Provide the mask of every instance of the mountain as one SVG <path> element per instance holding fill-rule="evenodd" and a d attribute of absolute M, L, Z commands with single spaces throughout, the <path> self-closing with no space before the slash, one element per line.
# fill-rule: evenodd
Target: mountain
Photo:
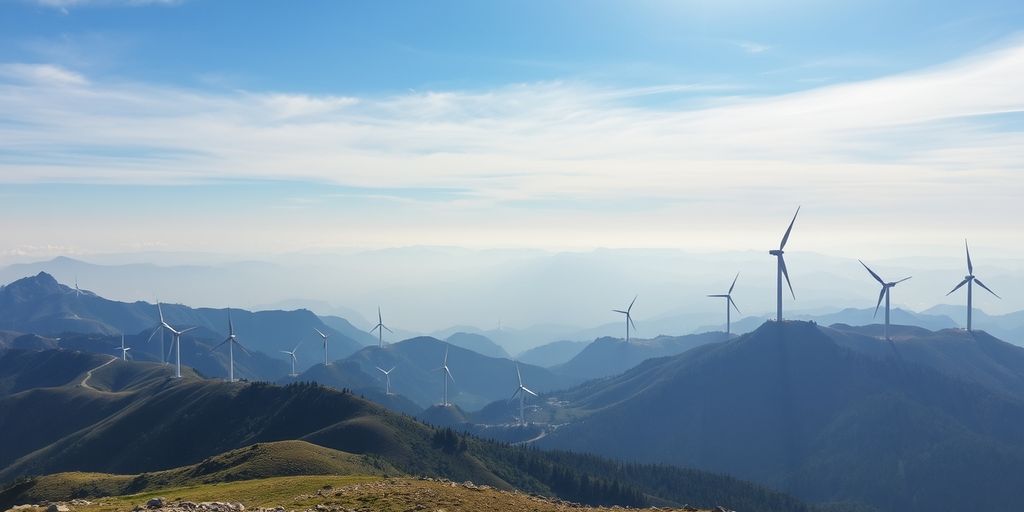
<path fill-rule="evenodd" d="M 975 308 L 972 314 L 972 327 L 982 329 L 1000 338 L 1019 346 L 1024 346 L 1024 311 L 1018 311 L 1002 315 L 990 315 L 979 309 Z M 955 325 L 962 327 L 966 325 L 966 307 L 962 305 L 937 305 L 924 312 L 930 314 L 947 316 L 955 321 Z"/>
<path fill-rule="evenodd" d="M 510 358 L 509 354 L 500 346 L 487 337 L 481 334 L 461 332 L 457 332 L 447 337 L 446 341 L 452 345 L 467 349 L 492 358 Z"/>
<path fill-rule="evenodd" d="M 589 343 L 582 341 L 561 340 L 553 342 L 524 351 L 517 356 L 518 360 L 525 363 L 549 368 L 566 362 L 573 358 L 583 350 Z"/>
<path fill-rule="evenodd" d="M 508 359 L 488 357 L 431 337 L 417 337 L 380 348 L 376 347 L 366 347 L 345 360 L 356 363 L 365 374 L 378 375 L 377 367 L 386 369 L 395 368 L 391 376 L 391 390 L 425 407 L 441 402 L 443 386 L 439 370 L 447 348 L 448 364 L 454 378 L 454 383 L 449 383 L 449 400 L 467 410 L 476 410 L 495 400 L 506 399 L 512 394 L 517 384 L 514 362 Z M 533 365 L 520 364 L 520 370 L 524 380 L 531 389 L 539 393 L 568 387 L 580 381 Z M 383 387 L 383 380 L 377 385 Z"/>
<path fill-rule="evenodd" d="M 0 325 L 15 331 L 45 335 L 58 335 L 65 333 L 101 334 L 138 333 L 145 331 L 147 336 L 159 321 L 156 306 L 145 302 L 124 303 L 105 299 L 87 291 L 80 291 L 57 282 L 51 275 L 42 272 L 34 276 L 21 279 L 0 288 Z M 279 355 L 279 350 L 290 349 L 300 340 L 311 345 L 320 341 L 314 329 L 319 329 L 330 335 L 331 354 L 333 358 L 348 356 L 363 346 L 338 331 L 325 325 L 317 316 L 308 310 L 254 312 L 232 309 L 231 316 L 240 340 L 250 350 Z M 223 309 L 199 308 L 194 309 L 183 305 L 165 304 L 161 307 L 167 322 L 176 327 L 198 326 L 209 330 L 211 340 L 221 340 L 227 335 L 228 311 Z M 305 367 L 323 359 L 312 350 L 304 350 L 297 353 L 300 365 Z"/>
<path fill-rule="evenodd" d="M 948 351 L 941 346 L 912 349 L 899 339 L 892 342 L 903 359 L 894 355 L 887 342 L 875 339 L 874 356 L 849 346 L 868 343 L 870 338 L 802 322 L 766 323 L 756 331 L 728 341 L 700 346 L 674 357 L 649 360 L 621 375 L 594 381 L 550 397 L 545 406 L 574 419 L 537 442 L 539 446 L 591 452 L 627 460 L 690 466 L 730 474 L 780 488 L 813 502 L 858 502 L 886 511 L 1013 509 L 1024 500 L 1024 491 L 1012 475 L 1024 474 L 1024 402 L 1020 396 L 1001 391 L 1021 376 L 994 378 L 1000 386 L 990 387 L 927 364 L 942 352 L 955 362 L 963 352 L 973 353 L 973 364 L 987 352 L 992 360 L 981 372 L 988 372 L 999 358 L 1023 350 L 985 337 L 950 339 L 948 344 L 979 344 L 972 349 Z M 1016 362 L 1006 362 L 1006 373 L 1015 372 Z"/>
<path fill-rule="evenodd" d="M 729 338 L 724 332 L 711 332 L 702 334 L 679 336 L 659 336 L 651 340 L 631 339 L 628 343 L 616 338 L 598 338 L 566 363 L 553 367 L 551 371 L 581 379 L 588 379 L 609 376 L 623 372 L 647 359 L 678 354 L 697 346 L 720 341 Z"/>
<path fill-rule="evenodd" d="M 38 363 L 11 376 L 11 382 L 28 382 L 26 373 L 48 370 L 66 383 L 12 392 L 0 397 L 0 423 L 5 429 L 0 442 L 0 482 L 12 482 L 7 490 L 34 483 L 21 477 L 71 471 L 145 476 L 148 480 L 154 473 L 192 465 L 186 474 L 207 474 L 213 479 L 229 477 L 222 464 L 247 464 L 255 459 L 264 463 L 249 467 L 273 466 L 251 476 L 260 477 L 290 471 L 271 450 L 270 455 L 248 457 L 244 447 L 291 440 L 304 442 L 355 456 L 339 456 L 353 465 L 362 462 L 403 473 L 468 481 L 508 490 L 515 489 L 589 503 L 640 506 L 649 504 L 718 503 L 764 511 L 808 510 L 796 500 L 744 482 L 698 471 L 618 463 L 592 456 L 518 448 L 466 436 L 449 429 L 435 429 L 350 394 L 311 384 L 277 385 L 205 380 L 189 372 L 183 379 L 171 379 L 163 365 L 109 359 L 95 367 L 80 354 L 61 350 L 46 354 L 10 350 L 1 357 L 30 358 Z M 322 457 L 326 453 L 315 449 L 313 456 Z"/>
<path fill-rule="evenodd" d="M 378 341 L 377 337 L 367 332 L 356 327 L 348 320 L 342 317 L 332 315 L 324 316 L 319 316 L 325 325 L 344 336 L 357 342 L 364 346 L 376 345 Z"/>

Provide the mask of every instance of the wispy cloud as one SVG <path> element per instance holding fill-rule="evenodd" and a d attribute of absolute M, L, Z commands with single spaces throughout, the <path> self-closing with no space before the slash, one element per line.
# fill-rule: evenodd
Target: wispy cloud
<path fill-rule="evenodd" d="M 741 49 L 746 52 L 752 54 L 760 54 L 765 52 L 771 49 L 771 46 L 755 42 L 749 41 L 736 41 L 732 43 Z"/>
<path fill-rule="evenodd" d="M 1024 111 L 1024 45 L 1017 44 L 931 69 L 775 96 L 744 97 L 728 87 L 698 101 L 649 103 L 637 100 L 651 94 L 686 95 L 715 89 L 714 85 L 680 84 L 634 89 L 609 88 L 574 82 L 515 84 L 488 90 L 426 91 L 383 97 L 361 97 L 186 89 L 143 83 L 92 80 L 65 69 L 45 65 L 7 64 L 0 67 L 0 182 L 192 183 L 227 179 L 283 179 L 330 183 L 360 189 L 459 189 L 475 202 L 569 201 L 597 206 L 610 199 L 681 205 L 717 201 L 752 210 L 781 197 L 808 197 L 838 205 L 884 204 L 896 195 L 911 209 L 953 200 L 966 189 L 991 195 L 991 203 L 1024 214 L 1017 198 L 1024 194 L 1019 170 L 1024 163 L 1024 133 L 985 123 L 986 115 Z"/>

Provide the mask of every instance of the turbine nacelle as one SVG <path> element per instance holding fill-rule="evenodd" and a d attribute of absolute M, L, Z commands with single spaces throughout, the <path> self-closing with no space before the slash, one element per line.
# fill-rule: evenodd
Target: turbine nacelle
<path fill-rule="evenodd" d="M 782 256 L 784 253 L 784 251 L 780 249 L 774 249 L 769 251 L 769 254 L 775 256 Z"/>

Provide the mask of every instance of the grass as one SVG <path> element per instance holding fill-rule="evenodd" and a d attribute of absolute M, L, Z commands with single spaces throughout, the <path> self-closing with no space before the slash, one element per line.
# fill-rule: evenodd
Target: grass
<path fill-rule="evenodd" d="M 172 501 L 219 501 L 240 502 L 248 508 L 280 506 L 289 511 L 313 509 L 318 503 L 332 508 L 394 512 L 413 510 L 494 512 L 515 511 L 551 512 L 562 510 L 598 511 L 611 509 L 584 507 L 573 507 L 568 504 L 520 493 L 466 485 L 444 481 L 432 481 L 409 478 L 388 478 L 377 476 L 291 476 L 242 481 L 186 486 L 156 490 L 125 496 L 101 498 L 91 505 L 72 507 L 75 512 L 123 512 L 146 503 L 150 498 L 159 497 Z"/>

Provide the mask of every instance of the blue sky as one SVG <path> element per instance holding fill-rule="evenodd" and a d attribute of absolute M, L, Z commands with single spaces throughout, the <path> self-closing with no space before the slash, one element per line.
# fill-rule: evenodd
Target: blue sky
<path fill-rule="evenodd" d="M 955 246 L 967 233 L 994 247 L 1021 226 L 1024 157 L 1021 116 L 1024 105 L 1024 4 L 1017 2 L 750 1 L 524 2 L 301 2 L 55 0 L 0 2 L 0 227 L 6 234 L 0 255 L 43 256 L 164 247 L 167 238 L 188 237 L 207 250 L 274 252 L 304 248 L 430 244 L 558 248 L 687 246 L 686 240 L 701 239 L 708 248 L 747 249 L 769 243 L 796 204 L 804 204 L 818 252 L 841 253 L 870 241 L 902 255 Z"/>

